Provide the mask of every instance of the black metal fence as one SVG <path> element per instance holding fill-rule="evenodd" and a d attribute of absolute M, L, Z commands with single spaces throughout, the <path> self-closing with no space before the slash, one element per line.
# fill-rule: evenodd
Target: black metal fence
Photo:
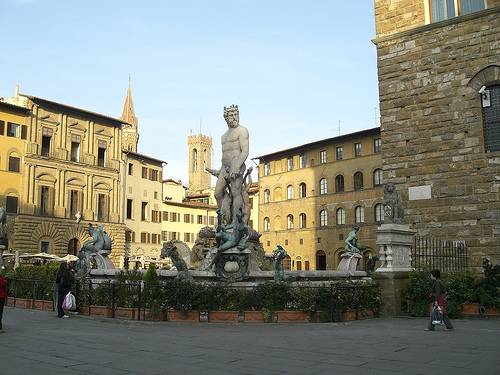
<path fill-rule="evenodd" d="M 428 237 L 420 237 L 416 236 L 411 250 L 412 266 L 418 271 L 430 271 L 434 269 L 438 269 L 442 272 L 465 272 L 468 268 L 468 250 L 465 241 L 461 240 L 450 240 Z"/>
<path fill-rule="evenodd" d="M 174 280 L 152 284 L 139 281 L 121 282 L 82 280 L 75 283 L 72 290 L 76 298 L 79 311 L 84 314 L 139 320 L 168 320 L 166 312 L 170 310 L 185 311 L 189 310 L 208 311 L 257 311 L 261 310 L 276 311 L 287 310 L 321 312 L 321 321 L 341 321 L 343 312 L 347 309 L 358 315 L 370 309 L 376 317 L 380 307 L 380 290 L 378 284 L 350 283 L 340 283 L 320 286 L 314 285 L 290 286 L 286 284 L 267 283 L 253 288 L 241 286 L 218 284 L 208 285 L 184 282 Z M 54 284 L 35 280 L 18 279 L 12 278 L 9 282 L 9 305 L 27 308 L 42 308 L 39 300 L 49 300 L 51 309 L 56 306 Z"/>

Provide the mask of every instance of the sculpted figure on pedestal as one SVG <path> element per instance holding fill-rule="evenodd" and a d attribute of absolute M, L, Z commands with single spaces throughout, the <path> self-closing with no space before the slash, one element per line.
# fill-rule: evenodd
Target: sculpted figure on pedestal
<path fill-rule="evenodd" d="M 404 209 L 402 205 L 400 197 L 398 193 L 394 184 L 389 182 L 384 187 L 384 207 L 385 215 L 391 223 L 398 224 L 404 224 Z"/>
<path fill-rule="evenodd" d="M 244 187 L 244 174 L 246 169 L 245 162 L 248 156 L 249 150 L 249 137 L 248 130 L 239 124 L 239 110 L 237 105 L 232 105 L 228 107 L 224 107 L 224 118 L 228 126 L 228 130 L 223 135 L 221 140 L 222 146 L 222 164 L 220 170 L 207 169 L 207 171 L 217 177 L 217 181 L 215 189 L 215 197 L 217 201 L 217 205 L 221 210 L 226 223 L 231 223 L 236 224 L 237 218 L 237 214 L 240 209 L 244 212 L 246 211 L 244 194 L 248 194 Z"/>

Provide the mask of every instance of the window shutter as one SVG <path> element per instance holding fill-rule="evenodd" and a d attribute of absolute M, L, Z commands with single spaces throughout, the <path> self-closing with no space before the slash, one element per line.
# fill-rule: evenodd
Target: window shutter
<path fill-rule="evenodd" d="M 21 139 L 26 140 L 27 138 L 27 127 L 26 125 L 22 125 L 21 128 Z"/>
<path fill-rule="evenodd" d="M 5 127 L 5 123 L 4 121 L 0 121 L 0 135 L 2 136 L 4 135 Z"/>

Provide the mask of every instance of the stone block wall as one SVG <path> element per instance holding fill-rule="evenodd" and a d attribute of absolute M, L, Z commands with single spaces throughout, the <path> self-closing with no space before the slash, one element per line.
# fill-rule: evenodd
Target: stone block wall
<path fill-rule="evenodd" d="M 472 265 L 480 266 L 482 256 L 489 256 L 496 261 L 500 261 L 500 152 L 486 154 L 484 146 L 482 110 L 480 96 L 470 83 L 471 79 L 484 68 L 494 65 L 500 65 L 500 7 L 474 14 L 396 34 L 390 37 L 377 39 L 378 67 L 383 153 L 384 180 L 396 183 L 406 205 L 406 221 L 414 226 L 420 235 L 430 235 L 445 238 L 466 240 L 472 259 Z M 408 201 L 408 187 L 431 185 L 431 199 Z"/>
<path fill-rule="evenodd" d="M 425 19 L 424 0 L 375 0 L 376 35 L 379 37 L 385 36 L 393 33 L 411 29 L 425 24 Z"/>

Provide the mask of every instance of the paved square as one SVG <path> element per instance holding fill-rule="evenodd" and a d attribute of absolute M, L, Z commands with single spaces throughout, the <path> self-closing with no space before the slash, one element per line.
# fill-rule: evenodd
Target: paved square
<path fill-rule="evenodd" d="M 500 320 L 454 320 L 455 332 L 423 332 L 426 322 L 422 319 L 378 319 L 334 324 L 188 324 L 161 322 L 131 322 L 83 317 L 73 317 L 69 319 L 57 319 L 54 313 L 38 311 L 6 308 L 4 315 L 5 334 L 0 335 L 0 374 L 104 374 L 108 375 L 135 374 L 331 374 L 443 374 L 492 375 L 500 373 Z"/>

